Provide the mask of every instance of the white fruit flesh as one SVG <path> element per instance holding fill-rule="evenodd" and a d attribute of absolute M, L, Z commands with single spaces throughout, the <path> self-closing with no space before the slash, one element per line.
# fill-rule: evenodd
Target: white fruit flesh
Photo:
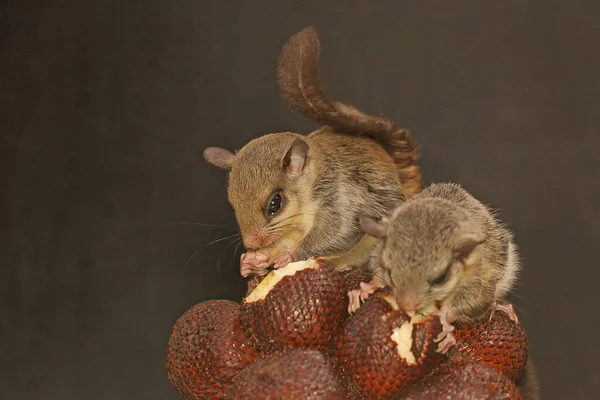
<path fill-rule="evenodd" d="M 411 311 L 406 312 L 411 318 L 411 320 L 402 324 L 399 328 L 394 328 L 391 336 L 390 337 L 397 345 L 397 349 L 399 356 L 403 359 L 410 365 L 414 365 L 416 361 L 415 357 L 411 350 L 413 342 L 413 332 L 414 324 L 424 321 L 427 317 L 422 314 Z M 394 310 L 399 310 L 399 306 L 393 296 L 385 296 L 384 299 L 391 305 Z"/>
<path fill-rule="evenodd" d="M 402 324 L 399 328 L 394 328 L 391 336 L 390 337 L 397 345 L 397 349 L 399 356 L 405 360 L 410 366 L 416 363 L 415 357 L 411 350 L 413 342 L 413 332 L 414 324 L 422 322 L 427 318 L 423 315 L 410 312 L 408 314 L 411 318 L 411 320 Z"/>
<path fill-rule="evenodd" d="M 394 297 L 387 295 L 389 296 L 384 296 L 383 299 L 389 303 L 395 311 L 399 310 L 399 306 L 396 301 Z"/>
<path fill-rule="evenodd" d="M 244 300 L 245 303 L 251 303 L 264 299 L 280 280 L 286 276 L 293 276 L 296 272 L 307 269 L 315 269 L 319 267 L 318 261 L 314 258 L 309 258 L 311 259 L 289 263 L 284 267 L 270 272 L 255 288 Z"/>
<path fill-rule="evenodd" d="M 410 366 L 416 363 L 415 357 L 411 350 L 412 346 L 412 338 L 413 324 L 409 322 L 406 322 L 398 328 L 394 328 L 392 333 L 391 338 L 397 345 L 397 350 L 400 357 L 406 361 Z"/>

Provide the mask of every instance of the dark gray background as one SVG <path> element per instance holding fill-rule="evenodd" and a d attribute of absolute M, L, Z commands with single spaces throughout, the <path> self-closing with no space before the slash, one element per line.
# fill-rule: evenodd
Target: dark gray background
<path fill-rule="evenodd" d="M 600 275 L 596 252 L 600 238 L 599 126 L 600 122 L 600 2 L 528 1 L 337 1 L 41 1 L 4 1 L 0 10 L 0 110 L 2 207 L 0 253 L 1 394 L 5 399 L 176 399 L 164 370 L 164 354 L 172 323 L 194 303 L 213 298 L 240 299 L 244 286 L 232 247 L 226 239 L 204 248 L 211 241 L 235 232 L 235 222 L 225 199 L 225 173 L 202 162 L 201 151 L 207 144 L 236 148 L 262 133 L 290 130 L 307 133 L 316 126 L 289 111 L 278 96 L 274 70 L 278 51 L 288 37 L 310 23 L 320 30 L 323 47 L 323 80 L 331 96 L 353 103 L 368 112 L 383 112 L 412 130 L 422 145 L 424 182 L 454 180 L 497 209 L 514 230 L 524 259 L 524 271 L 514 301 L 528 331 L 533 357 L 537 361 L 545 399 L 588 399 L 600 397 L 598 290 Z M 230 228 L 202 227 L 181 221 L 223 225 Z"/>

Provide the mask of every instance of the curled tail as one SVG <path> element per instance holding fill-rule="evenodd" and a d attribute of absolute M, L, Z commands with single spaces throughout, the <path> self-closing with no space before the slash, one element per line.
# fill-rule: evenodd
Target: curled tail
<path fill-rule="evenodd" d="M 365 114 L 353 106 L 336 101 L 330 99 L 324 91 L 320 83 L 319 74 L 319 67 L 320 43 L 318 33 L 314 27 L 310 26 L 298 32 L 285 43 L 279 55 L 278 70 L 278 82 L 281 94 L 288 106 L 297 112 L 321 124 L 329 126 L 341 133 L 369 136 L 378 143 L 390 154 L 398 168 L 398 174 L 404 188 L 405 196 L 408 198 L 420 191 L 421 179 L 420 169 L 416 162 L 420 156 L 419 148 L 410 131 L 406 129 L 401 129 L 392 121 L 382 116 L 373 116 Z"/>

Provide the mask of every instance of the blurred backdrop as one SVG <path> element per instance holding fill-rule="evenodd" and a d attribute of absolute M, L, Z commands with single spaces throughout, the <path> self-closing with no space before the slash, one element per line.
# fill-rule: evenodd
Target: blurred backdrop
<path fill-rule="evenodd" d="M 165 373 L 164 355 L 171 328 L 176 318 L 195 303 L 214 298 L 240 300 L 246 286 L 238 271 L 239 250 L 226 237 L 236 232 L 236 224 L 226 200 L 226 174 L 202 161 L 201 152 L 208 144 L 236 149 L 260 134 L 277 131 L 309 132 L 317 126 L 288 110 L 279 98 L 274 71 L 280 46 L 305 25 L 316 25 L 322 40 L 322 79 L 329 93 L 370 113 L 384 113 L 413 131 L 422 146 L 424 182 L 456 180 L 495 209 L 515 231 L 525 268 L 513 300 L 527 329 L 533 358 L 537 363 L 545 399 L 588 399 L 600 397 L 598 290 L 600 271 L 595 253 L 600 239 L 600 73 L 600 4 L 596 1 L 428 1 L 328 2 L 314 1 L 125 1 L 8 0 L 0 7 L 0 167 L 2 210 L 0 221 L 0 391 L 5 399 L 177 399 Z"/>

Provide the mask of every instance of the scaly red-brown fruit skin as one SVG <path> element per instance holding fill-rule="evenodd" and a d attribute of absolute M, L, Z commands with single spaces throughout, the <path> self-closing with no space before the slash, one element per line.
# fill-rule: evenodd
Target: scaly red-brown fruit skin
<path fill-rule="evenodd" d="M 311 400 L 324 399 L 341 400 L 346 399 L 346 389 L 333 361 L 327 356 L 318 350 L 304 349 L 292 349 L 283 354 L 275 353 L 250 366 L 240 373 L 231 383 L 229 389 L 229 398 L 233 400 L 250 400 L 279 399 L 286 400 L 307 399 Z"/>
<path fill-rule="evenodd" d="M 435 399 L 456 400 L 503 399 L 510 400 L 523 400 L 522 396 L 515 384 L 508 376 L 497 369 L 484 364 L 468 360 L 453 359 L 436 369 L 433 373 L 395 397 L 395 400 L 431 400 Z"/>
<path fill-rule="evenodd" d="M 347 292 L 359 288 L 360 283 L 363 282 L 367 283 L 373 278 L 373 274 L 369 271 L 365 269 L 357 268 L 352 269 L 340 272 L 345 284 Z"/>
<path fill-rule="evenodd" d="M 411 319 L 402 311 L 394 310 L 381 294 L 370 297 L 355 313 L 347 319 L 335 345 L 335 355 L 347 379 L 352 382 L 352 390 L 356 390 L 369 399 L 382 399 L 389 398 L 401 390 L 429 373 L 444 361 L 447 357 L 435 352 L 437 345 L 433 340 L 441 331 L 440 319 L 432 316 L 420 323 L 414 324 L 412 351 L 417 362 L 411 366 L 398 354 L 397 345 L 391 338 L 394 329 Z"/>
<path fill-rule="evenodd" d="M 506 312 L 499 310 L 494 312 L 493 319 L 489 321 L 489 315 L 478 321 L 469 323 L 459 322 L 453 323 L 456 329 L 454 333 L 457 343 L 451 354 L 487 364 L 502 371 L 514 380 L 522 374 L 527 363 L 528 355 L 528 344 L 525 331 L 522 325 L 511 320 Z"/>
<path fill-rule="evenodd" d="M 264 299 L 253 302 L 242 301 L 240 320 L 246 335 L 261 353 L 269 354 L 299 347 L 322 350 L 328 349 L 332 339 L 338 332 L 347 313 L 348 299 L 343 280 L 330 263 L 318 260 L 318 267 L 298 271 L 293 275 L 283 277 L 271 290 Z"/>
<path fill-rule="evenodd" d="M 184 313 L 175 323 L 168 344 L 166 356 L 166 363 L 169 379 L 182 399 L 225 399 L 225 387 L 237 373 L 258 359 L 257 351 L 249 345 L 239 324 L 239 315 L 240 305 L 232 301 L 224 300 L 210 300 L 196 305 Z"/>

